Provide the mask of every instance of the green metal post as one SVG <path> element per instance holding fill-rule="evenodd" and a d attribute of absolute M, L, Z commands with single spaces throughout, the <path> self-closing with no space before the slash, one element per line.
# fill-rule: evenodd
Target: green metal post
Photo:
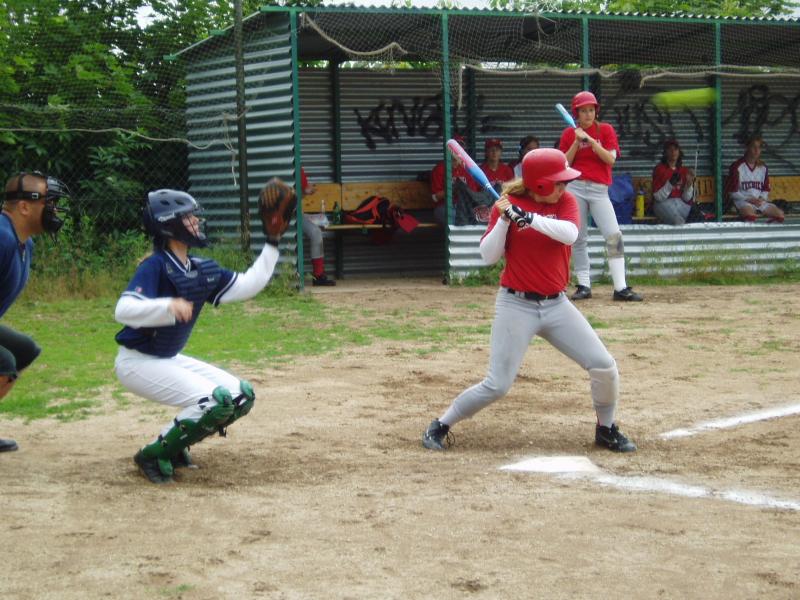
<path fill-rule="evenodd" d="M 329 66 L 331 85 L 331 93 L 333 108 L 333 125 L 334 172 L 335 182 L 342 183 L 342 135 L 341 110 L 340 61 L 331 61 Z"/>
<path fill-rule="evenodd" d="M 477 141 L 476 136 L 477 109 L 475 87 L 475 73 L 473 69 L 466 69 L 467 105 L 467 110 L 466 125 L 468 134 L 466 139 L 468 147 L 474 156 Z"/>
<path fill-rule="evenodd" d="M 294 151 L 294 174 L 295 188 L 298 198 L 298 209 L 296 213 L 296 248 L 297 270 L 300 290 L 304 289 L 304 260 L 302 222 L 303 217 L 302 206 L 301 163 L 301 150 L 299 92 L 298 51 L 298 42 L 297 9 L 290 9 L 290 16 L 292 83 L 293 127 Z"/>
<path fill-rule="evenodd" d="M 589 18 L 585 16 L 581 18 L 582 38 L 582 65 L 584 69 L 588 69 L 591 67 L 590 60 L 590 47 L 589 24 Z M 590 87 L 590 77 L 588 74 L 584 74 L 582 78 L 582 89 L 587 91 Z"/>
<path fill-rule="evenodd" d="M 449 282 L 450 272 L 450 259 L 449 236 L 450 227 L 454 224 L 454 213 L 452 201 L 452 183 L 450 175 L 452 164 L 450 153 L 446 147 L 446 141 L 451 138 L 450 76 L 448 14 L 443 12 L 441 16 L 442 48 L 442 77 L 443 91 L 442 108 L 443 130 L 443 148 L 445 163 L 445 186 L 446 216 L 445 239 L 447 263 L 445 267 L 446 278 Z"/>
<path fill-rule="evenodd" d="M 714 105 L 714 129 L 713 133 L 714 137 L 715 198 L 716 217 L 717 223 L 722 221 L 723 200 L 722 151 L 722 94 L 721 77 L 715 74 L 714 79 L 717 101 Z M 721 64 L 721 23 L 717 20 L 714 24 L 714 49 L 715 55 L 714 60 L 718 70 Z"/>
<path fill-rule="evenodd" d="M 235 62 L 237 133 L 237 151 L 239 178 L 240 221 L 242 251 L 248 255 L 251 251 L 251 244 L 249 210 L 249 181 L 247 165 L 247 153 L 245 83 L 243 48 L 243 12 L 241 0 L 235 0 L 234 5 L 235 11 L 234 34 Z"/>

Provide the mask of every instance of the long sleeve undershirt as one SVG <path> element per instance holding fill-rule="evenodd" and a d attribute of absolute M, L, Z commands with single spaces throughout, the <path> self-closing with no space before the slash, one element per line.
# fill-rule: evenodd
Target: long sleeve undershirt
<path fill-rule="evenodd" d="M 139 294 L 127 292 L 120 297 L 115 309 L 115 321 L 133 328 L 170 326 L 175 324 L 176 320 L 169 308 L 173 297 L 148 298 Z M 279 254 L 277 248 L 266 243 L 260 255 L 246 273 L 237 273 L 230 286 L 217 301 L 221 304 L 250 299 L 265 287 L 269 280 L 277 263 Z"/>

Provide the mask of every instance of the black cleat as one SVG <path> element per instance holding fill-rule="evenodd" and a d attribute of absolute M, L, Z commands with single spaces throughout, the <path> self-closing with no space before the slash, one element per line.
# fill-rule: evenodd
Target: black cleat
<path fill-rule="evenodd" d="M 627 438 L 618 428 L 616 424 L 612 424 L 612 426 L 608 427 L 597 425 L 596 430 L 595 441 L 596 445 L 603 447 L 616 452 L 633 452 L 637 450 L 636 445 Z"/>
<path fill-rule="evenodd" d="M 134 461 L 147 479 L 151 482 L 156 484 L 160 484 L 172 482 L 173 480 L 171 476 L 164 475 L 159 467 L 158 460 L 145 458 L 140 449 L 134 457 Z"/>
<path fill-rule="evenodd" d="M 591 288 L 587 286 L 579 285 L 576 288 L 576 290 L 571 297 L 572 300 L 579 300 L 588 299 L 592 297 Z"/>
<path fill-rule="evenodd" d="M 10 439 L 0 439 L 0 452 L 9 452 L 18 450 L 18 445 L 14 440 Z"/>
<path fill-rule="evenodd" d="M 618 301 L 630 301 L 639 302 L 643 300 L 642 296 L 633 291 L 631 287 L 627 287 L 619 291 L 615 290 L 613 294 L 613 300 Z"/>
<path fill-rule="evenodd" d="M 422 442 L 424 447 L 433 450 L 444 451 L 453 444 L 453 436 L 449 432 L 450 428 L 448 425 L 441 423 L 438 419 L 434 419 L 422 436 Z"/>
<path fill-rule="evenodd" d="M 312 276 L 312 286 L 336 286 L 336 281 L 328 278 L 324 273 L 317 277 Z"/>

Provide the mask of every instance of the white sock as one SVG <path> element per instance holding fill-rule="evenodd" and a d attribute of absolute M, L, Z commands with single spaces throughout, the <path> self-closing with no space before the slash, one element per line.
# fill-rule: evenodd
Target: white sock
<path fill-rule="evenodd" d="M 612 278 L 614 290 L 616 291 L 620 291 L 627 287 L 625 275 L 625 268 L 624 257 L 617 257 L 613 258 L 609 258 L 608 261 L 609 270 Z"/>

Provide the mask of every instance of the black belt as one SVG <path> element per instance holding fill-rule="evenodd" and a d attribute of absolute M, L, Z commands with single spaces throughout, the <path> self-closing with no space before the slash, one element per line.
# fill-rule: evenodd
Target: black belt
<path fill-rule="evenodd" d="M 555 299 L 561 296 L 563 292 L 559 292 L 554 294 L 548 295 L 544 295 L 534 292 L 523 292 L 515 290 L 512 288 L 506 288 L 507 292 L 524 298 L 528 300 L 535 301 L 539 301 Z"/>

